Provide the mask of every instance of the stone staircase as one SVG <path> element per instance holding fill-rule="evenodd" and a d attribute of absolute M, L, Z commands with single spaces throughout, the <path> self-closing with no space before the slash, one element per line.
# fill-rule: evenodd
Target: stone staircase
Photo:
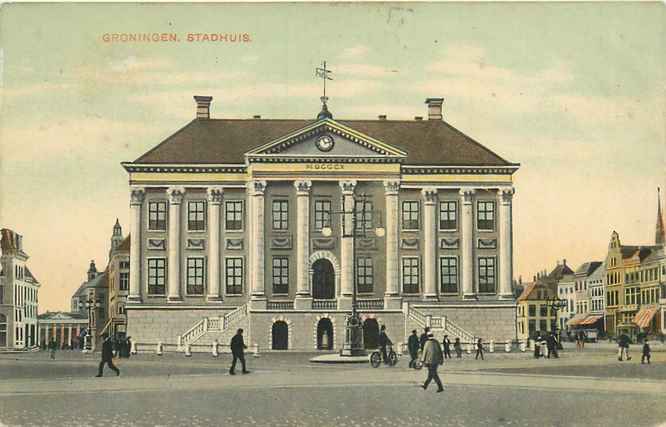
<path fill-rule="evenodd" d="M 226 337 L 230 338 L 236 331 L 235 326 L 244 325 L 247 329 L 248 310 L 247 303 L 222 316 L 212 317 L 205 317 L 200 320 L 184 333 L 178 337 L 178 349 L 183 350 L 187 345 L 202 344 L 212 344 L 216 338 L 221 345 L 227 341 L 223 341 Z"/>
<path fill-rule="evenodd" d="M 445 316 L 431 316 L 416 308 L 408 304 L 407 311 L 407 321 L 413 325 L 415 324 L 416 328 L 408 328 L 409 330 L 414 329 L 421 330 L 428 325 L 439 340 L 444 335 L 448 335 L 452 342 L 456 338 L 460 338 L 461 342 L 466 343 L 474 343 L 477 338 L 471 333 L 450 320 Z"/>

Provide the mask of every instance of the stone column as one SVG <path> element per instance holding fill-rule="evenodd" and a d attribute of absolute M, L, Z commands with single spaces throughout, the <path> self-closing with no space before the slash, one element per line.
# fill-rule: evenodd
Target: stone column
<path fill-rule="evenodd" d="M 250 263 L 251 285 L 251 307 L 255 309 L 265 309 L 267 305 L 265 294 L 264 271 L 265 269 L 264 256 L 264 194 L 267 183 L 262 180 L 254 180 L 249 183 L 250 187 L 249 191 L 251 200 L 250 217 L 251 228 L 250 229 L 250 240 L 248 245 L 251 249 Z"/>
<path fill-rule="evenodd" d="M 72 346 L 72 333 L 73 329 L 71 325 L 69 325 L 68 330 L 69 334 L 68 335 L 68 345 L 70 349 Z"/>
<path fill-rule="evenodd" d="M 142 261 L 141 241 L 142 237 L 142 207 L 145 196 L 145 190 L 140 187 L 135 187 L 131 189 L 130 200 L 130 275 L 128 301 L 129 303 L 136 302 L 141 302 L 142 298 L 141 273 Z"/>
<path fill-rule="evenodd" d="M 512 199 L 514 192 L 514 188 L 504 188 L 498 190 L 499 220 L 499 290 L 498 295 L 500 299 L 513 299 L 512 288 L 512 269 L 513 265 L 512 252 Z"/>
<path fill-rule="evenodd" d="M 438 300 L 436 263 L 437 255 L 437 229 L 435 220 L 437 215 L 435 207 L 437 198 L 437 188 L 423 188 L 422 193 L 424 204 L 423 222 L 424 242 L 424 289 L 423 298 L 426 300 Z"/>
<path fill-rule="evenodd" d="M 338 309 L 343 310 L 351 310 L 351 305 L 353 292 L 354 280 L 353 274 L 354 270 L 353 264 L 355 261 L 353 257 L 353 238 L 344 236 L 353 234 L 353 223 L 352 216 L 356 213 L 351 213 L 354 208 L 354 190 L 357 183 L 354 179 L 349 181 L 342 181 L 339 183 L 342 194 L 342 210 L 352 214 L 343 214 L 341 222 L 341 251 L 340 294 L 338 300 Z"/>
<path fill-rule="evenodd" d="M 221 255 L 220 234 L 220 228 L 221 208 L 223 197 L 223 191 L 222 187 L 210 187 L 208 190 L 208 229 L 209 233 L 208 246 L 208 287 L 207 300 L 210 302 L 217 302 L 221 301 L 220 284 L 220 259 Z"/>
<path fill-rule="evenodd" d="M 167 194 L 169 198 L 169 217 L 168 221 L 169 225 L 168 236 L 168 302 L 182 302 L 181 289 L 181 275 L 180 271 L 181 261 L 181 207 L 185 189 L 182 187 L 172 187 L 167 190 Z"/>
<path fill-rule="evenodd" d="M 460 243 L 461 253 L 461 278 L 463 294 L 463 298 L 475 298 L 474 281 L 474 219 L 473 202 L 475 190 L 467 188 L 462 188 L 459 193 L 461 197 L 461 208 L 462 218 Z"/>
<path fill-rule="evenodd" d="M 399 196 L 400 180 L 388 180 L 384 182 L 385 193 L 386 225 L 386 276 L 385 309 L 400 309 L 402 306 L 399 275 L 400 264 L 398 251 L 399 245 Z"/>
<path fill-rule="evenodd" d="M 309 287 L 309 258 L 310 254 L 309 245 L 309 233 L 310 221 L 309 216 L 311 181 L 307 180 L 299 180 L 294 183 L 296 190 L 297 201 L 296 212 L 297 216 L 296 235 L 296 276 L 297 290 L 294 305 L 295 309 L 312 309 L 312 296 Z"/>

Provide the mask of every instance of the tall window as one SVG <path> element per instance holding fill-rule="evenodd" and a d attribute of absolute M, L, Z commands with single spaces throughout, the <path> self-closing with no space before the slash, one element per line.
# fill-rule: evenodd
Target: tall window
<path fill-rule="evenodd" d="M 356 271 L 357 275 L 357 291 L 360 293 L 369 293 L 373 292 L 374 279 L 373 262 L 372 258 L 368 256 L 358 256 L 357 259 L 357 267 Z"/>
<path fill-rule="evenodd" d="M 272 260 L 272 269 L 273 291 L 274 294 L 287 294 L 289 285 L 289 261 L 288 257 L 282 256 L 274 256 Z"/>
<path fill-rule="evenodd" d="M 457 257 L 442 257 L 440 260 L 440 287 L 442 293 L 458 293 L 458 272 Z"/>
<path fill-rule="evenodd" d="M 315 200 L 314 206 L 315 224 L 315 229 L 319 231 L 326 227 L 331 227 L 331 201 L 327 200 Z"/>
<path fill-rule="evenodd" d="M 234 200 L 232 201 L 225 201 L 225 230 L 243 230 L 243 202 L 239 200 Z"/>
<path fill-rule="evenodd" d="M 166 201 L 152 201 L 148 203 L 149 222 L 148 225 L 148 229 L 151 231 L 166 231 L 167 213 L 167 205 Z"/>
<path fill-rule="evenodd" d="M 453 201 L 442 201 L 439 205 L 439 230 L 453 230 L 457 229 L 457 202 Z"/>
<path fill-rule="evenodd" d="M 495 271 L 495 259 L 492 257 L 479 257 L 478 263 L 479 293 L 495 293 L 496 286 Z"/>
<path fill-rule="evenodd" d="M 3 304 L 4 298 L 4 286 L 0 285 L 0 304 Z"/>
<path fill-rule="evenodd" d="M 415 294 L 419 293 L 420 283 L 420 276 L 419 259 L 415 257 L 406 257 L 402 259 L 402 271 L 403 289 L 403 293 L 410 294 Z"/>
<path fill-rule="evenodd" d="M 239 257 L 231 257 L 225 259 L 225 274 L 226 294 L 233 295 L 241 295 L 243 291 L 243 258 Z"/>
<path fill-rule="evenodd" d="M 536 305 L 532 304 L 530 304 L 529 307 L 529 316 L 531 317 L 535 317 L 536 315 Z"/>
<path fill-rule="evenodd" d="M 371 230 L 373 227 L 373 223 L 372 219 L 373 213 L 373 203 L 370 201 L 359 201 L 355 204 L 356 206 L 356 230 Z"/>
<path fill-rule="evenodd" d="M 153 258 L 148 260 L 148 293 L 152 295 L 165 295 L 166 262 L 165 258 Z"/>
<path fill-rule="evenodd" d="M 402 201 L 402 230 L 419 230 L 419 201 Z"/>
<path fill-rule="evenodd" d="M 127 291 L 129 288 L 129 272 L 121 272 L 119 276 L 119 290 L 122 291 Z"/>
<path fill-rule="evenodd" d="M 205 209 L 206 201 L 189 201 L 188 204 L 188 231 L 201 231 L 205 230 Z"/>
<path fill-rule="evenodd" d="M 542 303 L 539 307 L 540 311 L 540 316 L 543 317 L 547 317 L 547 313 L 548 309 L 547 305 L 543 304 Z"/>
<path fill-rule="evenodd" d="M 272 218 L 273 230 L 288 230 L 288 200 L 274 200 L 272 203 Z"/>
<path fill-rule="evenodd" d="M 189 258 L 188 256 L 187 261 L 187 294 L 194 295 L 203 295 L 204 291 L 204 258 L 200 257 L 195 257 Z"/>
<path fill-rule="evenodd" d="M 495 201 L 477 201 L 477 230 L 494 230 L 495 226 Z"/>
<path fill-rule="evenodd" d="M 7 346 L 7 319 L 5 315 L 4 314 L 0 314 L 0 347 L 4 347 Z"/>

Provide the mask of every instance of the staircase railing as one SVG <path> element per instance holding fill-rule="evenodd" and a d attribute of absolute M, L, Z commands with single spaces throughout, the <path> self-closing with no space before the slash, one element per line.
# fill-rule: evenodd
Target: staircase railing
<path fill-rule="evenodd" d="M 459 338 L 464 342 L 474 342 L 476 339 L 474 335 L 458 325 L 451 321 L 445 316 L 429 316 L 424 314 L 424 313 L 410 305 L 408 308 L 408 316 L 420 326 L 424 327 L 428 325 L 434 330 L 443 330 L 448 335 Z M 428 317 L 430 318 L 428 322 Z"/>
<path fill-rule="evenodd" d="M 235 324 L 247 315 L 247 304 L 238 307 L 222 317 L 209 317 L 203 318 L 195 323 L 193 326 L 180 336 L 178 338 L 178 347 L 182 348 L 188 344 L 192 344 L 204 336 L 208 332 L 223 332 Z"/>
<path fill-rule="evenodd" d="M 183 346 L 187 344 L 191 344 L 200 338 L 206 333 L 208 324 L 208 318 L 204 318 L 194 324 L 191 328 L 181 335 L 179 342 L 179 346 Z"/>
<path fill-rule="evenodd" d="M 247 304 L 238 307 L 232 311 L 226 314 L 223 319 L 223 329 L 221 330 L 226 330 L 240 319 L 247 315 Z"/>

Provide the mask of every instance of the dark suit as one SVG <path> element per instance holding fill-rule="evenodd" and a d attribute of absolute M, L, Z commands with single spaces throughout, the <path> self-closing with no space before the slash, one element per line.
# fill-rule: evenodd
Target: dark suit
<path fill-rule="evenodd" d="M 247 372 L 246 368 L 246 364 L 244 354 L 244 349 L 248 348 L 244 344 L 243 336 L 241 334 L 237 334 L 231 339 L 230 346 L 233 357 L 232 365 L 229 371 L 230 374 L 234 374 L 235 369 L 237 360 L 240 360 L 242 367 L 242 372 Z"/>
<path fill-rule="evenodd" d="M 409 367 L 414 367 L 416 359 L 418 355 L 418 352 L 420 348 L 419 338 L 414 334 L 413 334 L 409 336 L 408 343 L 408 348 L 410 355 L 411 361 L 410 359 Z"/>
<path fill-rule="evenodd" d="M 118 375 L 121 374 L 119 370 L 113 363 L 113 344 L 110 338 L 108 338 L 103 342 L 102 349 L 102 359 L 99 365 L 98 372 L 98 376 L 103 376 L 103 368 L 105 364 Z"/>
<path fill-rule="evenodd" d="M 443 349 L 444 357 L 447 358 L 451 358 L 451 354 L 450 350 L 451 344 L 450 339 L 449 341 L 448 337 L 444 339 L 442 343 L 443 345 Z"/>
<path fill-rule="evenodd" d="M 385 332 L 381 331 L 378 339 L 378 343 L 381 351 L 384 363 L 389 363 L 388 359 L 387 350 L 387 345 L 392 345 L 392 343 Z"/>

